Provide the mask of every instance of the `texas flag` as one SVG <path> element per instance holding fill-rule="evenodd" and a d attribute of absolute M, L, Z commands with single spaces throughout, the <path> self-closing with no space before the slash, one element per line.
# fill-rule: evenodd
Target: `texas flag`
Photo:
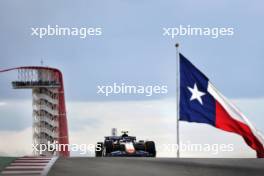
<path fill-rule="evenodd" d="M 256 151 L 257 157 L 264 158 L 264 145 L 263 139 L 261 135 L 257 130 L 241 112 L 233 105 L 210 83 L 208 78 L 200 71 L 188 60 L 180 53 L 180 107 L 179 111 L 180 115 L 180 120 L 184 121 L 201 123 L 205 123 L 213 126 L 222 130 L 235 133 L 242 136 L 247 145 Z"/>

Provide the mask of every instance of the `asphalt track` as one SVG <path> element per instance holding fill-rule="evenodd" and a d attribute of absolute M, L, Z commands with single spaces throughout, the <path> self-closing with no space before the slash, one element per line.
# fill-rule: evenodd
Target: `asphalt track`
<path fill-rule="evenodd" d="M 165 158 L 79 158 L 75 157 L 73 158 L 67 158 L 69 159 L 59 158 L 56 162 L 51 169 L 48 176 L 142 176 L 189 176 L 237 176 L 264 176 L 264 159 L 187 159 Z"/>

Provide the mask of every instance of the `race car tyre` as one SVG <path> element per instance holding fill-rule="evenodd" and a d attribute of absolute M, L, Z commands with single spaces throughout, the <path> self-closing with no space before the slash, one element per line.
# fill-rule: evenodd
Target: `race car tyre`
<path fill-rule="evenodd" d="M 145 142 L 145 150 L 152 156 L 150 157 L 155 157 L 156 156 L 156 152 L 155 143 L 152 141 L 149 141 Z"/>
<path fill-rule="evenodd" d="M 98 142 L 97 144 L 95 153 L 96 157 L 102 157 L 103 153 L 103 142 Z"/>
<path fill-rule="evenodd" d="M 104 145 L 105 149 L 105 153 L 108 154 L 110 154 L 113 150 L 113 142 L 111 141 L 105 141 Z"/>

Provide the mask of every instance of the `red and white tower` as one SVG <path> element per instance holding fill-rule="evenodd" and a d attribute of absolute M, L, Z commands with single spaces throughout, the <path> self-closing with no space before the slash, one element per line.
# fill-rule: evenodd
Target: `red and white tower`
<path fill-rule="evenodd" d="M 47 150 L 40 152 L 40 150 L 35 150 L 33 155 L 44 155 L 48 156 L 57 155 L 67 157 L 69 156 L 68 143 L 69 145 L 66 111 L 64 94 L 63 77 L 59 69 L 47 67 L 28 66 L 24 67 L 18 67 L 0 71 L 1 72 L 16 70 L 18 71 L 18 76 L 17 80 L 12 82 L 13 89 L 32 89 L 33 107 L 33 145 L 40 147 L 40 144 L 46 146 Z M 55 144 L 53 143 L 59 144 L 56 146 L 62 146 L 59 148 L 49 148 L 48 144 Z"/>

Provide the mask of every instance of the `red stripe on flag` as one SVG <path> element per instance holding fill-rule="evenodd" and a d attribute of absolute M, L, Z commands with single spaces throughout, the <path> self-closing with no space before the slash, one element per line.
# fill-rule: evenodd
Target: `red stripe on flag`
<path fill-rule="evenodd" d="M 252 132 L 250 128 L 245 124 L 239 121 L 232 118 L 226 111 L 219 102 L 216 101 L 216 127 L 225 131 L 236 133 L 242 136 L 247 144 L 253 149 L 256 150 L 258 159 L 259 158 L 264 158 L 264 148 L 262 144 L 261 143 Z"/>

